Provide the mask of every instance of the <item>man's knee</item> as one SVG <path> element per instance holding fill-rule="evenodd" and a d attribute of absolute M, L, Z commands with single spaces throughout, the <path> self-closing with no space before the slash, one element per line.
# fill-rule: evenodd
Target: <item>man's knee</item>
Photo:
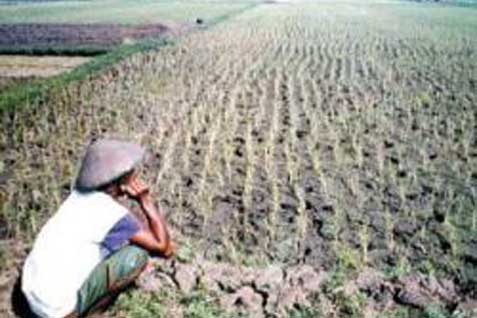
<path fill-rule="evenodd" d="M 146 266 L 149 256 L 147 251 L 141 248 L 134 245 L 129 245 L 124 247 L 118 252 L 120 254 L 116 256 L 116 261 L 120 262 L 122 268 L 124 268 L 122 272 L 135 272 L 138 270 L 142 269 Z"/>

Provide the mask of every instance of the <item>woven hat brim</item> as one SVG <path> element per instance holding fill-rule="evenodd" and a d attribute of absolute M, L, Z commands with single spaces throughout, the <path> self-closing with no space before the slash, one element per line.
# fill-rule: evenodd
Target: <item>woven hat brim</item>
<path fill-rule="evenodd" d="M 86 191 L 100 188 L 116 180 L 136 168 L 141 162 L 145 152 L 143 148 L 137 144 L 113 140 L 100 140 L 89 145 L 83 160 L 75 183 L 75 187 L 80 190 Z"/>

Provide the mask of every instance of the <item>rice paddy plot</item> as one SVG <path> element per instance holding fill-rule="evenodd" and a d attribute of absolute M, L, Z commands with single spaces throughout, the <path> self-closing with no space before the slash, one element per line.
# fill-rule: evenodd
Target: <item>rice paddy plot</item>
<path fill-rule="evenodd" d="M 203 32 L 186 35 L 177 45 L 130 57 L 91 81 L 75 83 L 50 98 L 48 105 L 28 105 L 13 117 L 3 116 L 1 147 L 8 177 L 2 185 L 2 214 L 10 236 L 32 237 L 67 194 L 69 182 L 74 175 L 79 148 L 92 136 L 128 137 L 150 148 L 143 176 L 158 194 L 178 237 L 192 239 L 195 250 L 205 258 L 239 264 L 302 263 L 332 271 L 339 265 L 353 270 L 371 268 L 394 275 L 416 272 L 452 278 L 462 296 L 475 294 L 477 223 L 477 105 L 476 23 L 474 10 L 448 6 L 353 1 L 312 3 L 286 2 L 261 4 Z"/>

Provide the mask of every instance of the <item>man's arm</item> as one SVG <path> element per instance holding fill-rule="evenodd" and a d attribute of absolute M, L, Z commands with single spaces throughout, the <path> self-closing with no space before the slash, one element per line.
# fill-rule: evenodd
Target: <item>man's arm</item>
<path fill-rule="evenodd" d="M 147 187 L 132 174 L 125 182 L 124 187 L 125 192 L 131 197 L 137 200 L 147 220 L 147 224 L 146 228 L 142 229 L 130 238 L 130 241 L 145 248 L 150 251 L 160 254 L 166 257 L 170 257 L 174 253 L 175 245 L 171 242 L 169 232 L 162 211 L 157 210 L 152 200 Z"/>
<path fill-rule="evenodd" d="M 169 257 L 172 256 L 174 251 L 172 247 L 172 243 L 168 244 L 158 242 L 150 229 L 142 229 L 134 235 L 129 238 L 130 242 L 137 245 L 142 247 L 147 250 L 165 257 Z"/>
<path fill-rule="evenodd" d="M 145 194 L 138 200 L 145 215 L 149 226 L 146 228 L 141 230 L 130 238 L 131 242 L 135 243 L 149 250 L 160 254 L 167 257 L 172 256 L 174 251 L 174 247 L 170 239 L 170 235 L 162 211 L 158 211 L 150 198 L 149 194 Z"/>

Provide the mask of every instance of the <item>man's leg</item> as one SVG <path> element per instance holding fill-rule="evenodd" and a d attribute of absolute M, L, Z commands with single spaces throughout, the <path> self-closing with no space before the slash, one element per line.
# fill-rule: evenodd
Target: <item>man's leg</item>
<path fill-rule="evenodd" d="M 89 277 L 83 284 L 78 293 L 78 301 L 75 313 L 66 317 L 81 317 L 93 313 L 98 310 L 105 307 L 117 294 L 134 281 L 145 268 L 148 260 L 148 252 L 134 245 L 128 245 L 116 252 L 106 259 L 95 268 Z"/>

